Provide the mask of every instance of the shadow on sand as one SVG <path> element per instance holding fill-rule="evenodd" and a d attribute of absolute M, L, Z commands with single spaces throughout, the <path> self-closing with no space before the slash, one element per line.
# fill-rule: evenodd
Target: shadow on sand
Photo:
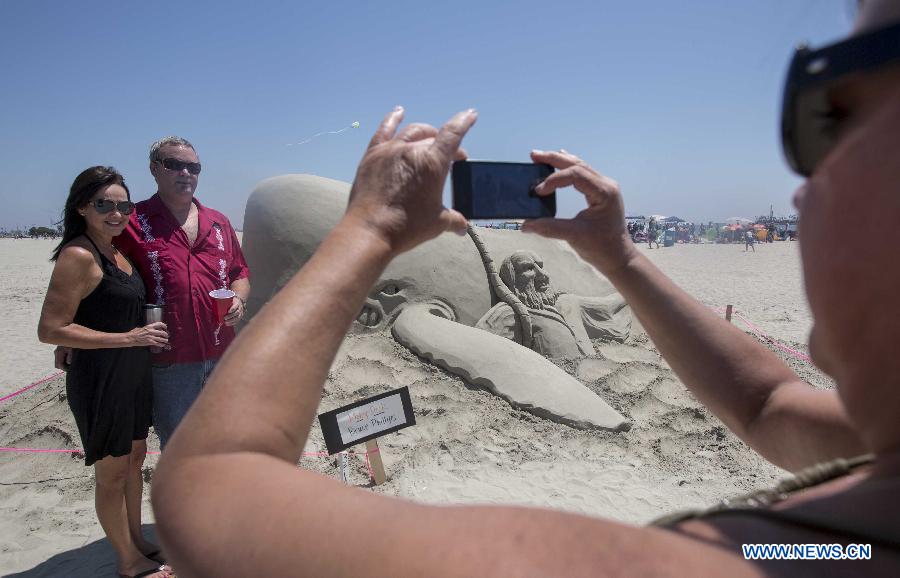
<path fill-rule="evenodd" d="M 117 576 L 114 551 L 106 538 L 92 542 L 79 548 L 59 553 L 31 569 L 15 573 L 7 574 L 2 578 L 100 578 Z M 158 544 L 155 532 L 155 525 L 142 525 L 143 534 L 150 540 Z"/>

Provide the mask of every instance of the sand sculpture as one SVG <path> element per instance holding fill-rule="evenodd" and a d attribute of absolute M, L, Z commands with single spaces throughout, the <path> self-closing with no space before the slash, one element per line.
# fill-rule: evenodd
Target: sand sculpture
<path fill-rule="evenodd" d="M 512 340 L 551 358 L 575 358 L 596 353 L 589 338 L 602 338 L 608 341 L 624 342 L 630 331 L 630 314 L 624 299 L 617 293 L 604 297 L 584 297 L 557 292 L 552 288 L 549 275 L 545 272 L 543 259 L 533 251 L 518 250 L 504 260 L 499 273 L 505 288 L 494 289 L 502 301 L 496 304 L 477 322 L 475 326 Z M 470 234 L 478 235 L 472 228 Z"/>
<path fill-rule="evenodd" d="M 373 288 L 351 331 L 381 331 L 390 328 L 394 339 L 405 347 L 476 386 L 482 387 L 535 415 L 580 428 L 627 429 L 628 421 L 589 389 L 544 357 L 576 357 L 593 353 L 590 337 L 622 341 L 629 335 L 631 313 L 611 284 L 564 244 L 519 232 L 470 227 L 469 236 L 443 235 L 394 259 Z M 254 290 L 247 307 L 250 317 L 302 267 L 343 214 L 349 194 L 350 184 L 311 175 L 286 175 L 261 181 L 248 200 L 244 226 L 243 250 L 254 275 Z M 498 273 L 494 268 L 492 256 L 505 258 Z"/>

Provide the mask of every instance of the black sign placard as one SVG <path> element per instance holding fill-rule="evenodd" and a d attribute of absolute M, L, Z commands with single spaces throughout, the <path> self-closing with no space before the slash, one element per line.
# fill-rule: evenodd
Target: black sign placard
<path fill-rule="evenodd" d="M 358 401 L 319 415 L 318 417 L 329 454 L 333 454 L 355 445 L 416 424 L 408 387 L 403 387 L 398 389 Z"/>

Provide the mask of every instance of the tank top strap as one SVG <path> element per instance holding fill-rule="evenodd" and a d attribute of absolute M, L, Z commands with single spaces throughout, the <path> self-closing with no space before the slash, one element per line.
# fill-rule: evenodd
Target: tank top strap
<path fill-rule="evenodd" d="M 102 266 L 104 273 L 111 273 L 118 268 L 115 264 L 106 257 L 87 233 L 83 234 L 86 237 L 97 252 L 101 260 Z"/>

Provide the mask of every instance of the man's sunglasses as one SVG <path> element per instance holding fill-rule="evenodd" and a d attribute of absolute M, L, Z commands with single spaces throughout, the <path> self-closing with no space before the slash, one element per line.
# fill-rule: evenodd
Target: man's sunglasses
<path fill-rule="evenodd" d="M 122 215 L 130 215 L 135 210 L 135 204 L 130 201 L 123 201 L 117 202 L 106 199 L 97 199 L 89 203 L 95 208 L 98 213 L 103 214 L 110 213 L 117 209 Z"/>
<path fill-rule="evenodd" d="M 159 162 L 168 170 L 179 172 L 185 169 L 192 175 L 198 175 L 201 171 L 201 164 L 199 163 L 181 161 L 173 158 L 166 158 Z"/>
<path fill-rule="evenodd" d="M 793 170 L 803 176 L 810 176 L 835 143 L 839 134 L 834 129 L 841 113 L 830 104 L 829 93 L 850 74 L 869 71 L 900 60 L 900 23 L 836 43 L 817 50 L 811 50 L 804 45 L 798 48 L 791 62 L 785 84 L 783 100 L 781 125 L 783 149 L 788 162 Z"/>

